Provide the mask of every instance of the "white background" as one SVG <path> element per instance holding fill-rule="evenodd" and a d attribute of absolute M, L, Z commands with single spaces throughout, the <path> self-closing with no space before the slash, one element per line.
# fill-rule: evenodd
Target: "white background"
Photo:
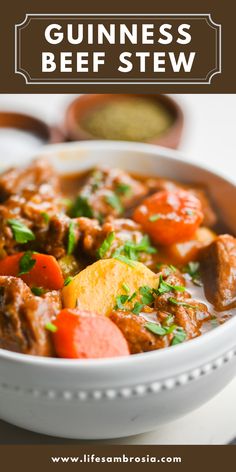
<path fill-rule="evenodd" d="M 184 151 L 190 160 L 206 164 L 213 169 L 236 180 L 236 95 L 194 95 L 173 95 L 183 108 L 185 113 L 185 129 L 180 149 Z M 147 434 L 125 439 L 121 439 L 113 442 L 132 444 L 223 444 L 229 442 L 236 434 L 236 378 L 225 390 L 207 404 L 181 419 Z M 34 114 L 50 123 L 59 124 L 63 122 L 63 110 L 73 97 L 72 95 L 33 95 L 0 95 L 0 109 L 8 109 L 17 110 Z M 0 422 L 0 443 L 23 442 L 45 442 L 52 443 L 53 439 L 27 432 Z M 0 161 L 4 157 L 0 156 Z"/>

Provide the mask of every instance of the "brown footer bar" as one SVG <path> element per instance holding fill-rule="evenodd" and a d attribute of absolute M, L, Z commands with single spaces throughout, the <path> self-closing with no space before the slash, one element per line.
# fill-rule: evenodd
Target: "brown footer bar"
<path fill-rule="evenodd" d="M 229 471 L 235 469 L 236 449 L 233 445 L 223 446 L 157 446 L 153 445 L 137 446 L 83 446 L 79 445 L 67 446 L 60 445 L 44 446 L 16 446 L 0 446 L 0 471 L 9 472 L 18 470 L 38 472 L 69 470 L 91 471 L 122 470 L 123 467 L 127 470 L 143 470 L 164 471 L 168 470 L 195 471 L 201 472 L 206 470 L 223 471 Z"/>

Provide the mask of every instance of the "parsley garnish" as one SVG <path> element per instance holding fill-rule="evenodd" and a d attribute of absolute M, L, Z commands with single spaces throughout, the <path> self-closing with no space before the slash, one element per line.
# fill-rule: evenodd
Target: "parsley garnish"
<path fill-rule="evenodd" d="M 74 223 L 72 220 L 69 225 L 68 236 L 67 250 L 67 254 L 70 255 L 72 254 L 75 248 L 76 242 L 76 237 L 75 232 Z"/>
<path fill-rule="evenodd" d="M 106 238 L 101 245 L 98 250 L 98 257 L 102 259 L 106 254 L 115 238 L 115 232 L 113 231 L 109 233 Z"/>
<path fill-rule="evenodd" d="M 145 327 L 150 331 L 155 334 L 162 336 L 166 335 L 166 329 L 160 325 L 156 323 L 149 322 L 145 324 Z"/>
<path fill-rule="evenodd" d="M 171 291 L 184 292 L 186 287 L 177 285 L 172 285 L 168 283 L 163 280 L 163 276 L 161 275 L 160 274 L 160 279 L 159 286 L 157 291 L 159 295 L 165 293 L 167 293 Z"/>
<path fill-rule="evenodd" d="M 118 214 L 121 214 L 124 210 L 119 197 L 114 193 L 109 194 L 111 195 L 106 195 L 105 198 L 106 201 L 112 208 L 116 210 Z"/>
<path fill-rule="evenodd" d="M 85 216 L 83 217 L 93 218 L 93 211 L 91 206 L 90 205 L 87 197 L 82 195 L 79 195 L 76 199 L 70 211 L 71 216 L 74 217 L 80 217 Z"/>
<path fill-rule="evenodd" d="M 11 219 L 7 220 L 7 222 L 10 227 L 11 227 L 15 241 L 18 243 L 23 244 L 27 243 L 27 242 L 35 240 L 35 236 L 33 232 L 25 225 L 20 221 L 16 219 Z"/>
<path fill-rule="evenodd" d="M 41 215 L 44 220 L 46 224 L 48 224 L 50 220 L 50 217 L 48 213 L 44 212 L 42 212 Z"/>
<path fill-rule="evenodd" d="M 186 334 L 182 327 L 180 327 L 174 324 L 169 327 L 164 327 L 156 323 L 149 322 L 145 324 L 146 328 L 153 333 L 156 334 L 160 336 L 164 336 L 169 334 L 174 333 L 174 336 L 171 342 L 171 345 L 175 345 L 183 342 L 186 338 Z"/>
<path fill-rule="evenodd" d="M 160 219 L 161 218 L 161 214 L 154 214 L 150 216 L 149 219 L 150 222 L 154 222 Z"/>
<path fill-rule="evenodd" d="M 45 289 L 41 287 L 32 287 L 31 290 L 34 295 L 39 296 L 43 296 L 41 295 L 45 294 Z"/>
<path fill-rule="evenodd" d="M 64 282 L 64 286 L 70 285 L 69 284 L 73 279 L 73 277 L 72 276 L 68 276 L 65 280 Z"/>
<path fill-rule="evenodd" d="M 183 268 L 183 272 L 189 274 L 191 278 L 193 283 L 198 286 L 202 286 L 202 283 L 200 277 L 200 263 L 198 262 L 190 262 Z"/>
<path fill-rule="evenodd" d="M 34 252 L 30 251 L 26 251 L 20 259 L 19 262 L 19 276 L 29 273 L 35 265 L 36 264 L 36 260 L 32 258 Z"/>
<path fill-rule="evenodd" d="M 153 254 L 157 252 L 155 248 L 151 246 L 150 241 L 148 235 L 145 235 L 139 243 L 136 243 L 132 241 L 126 241 L 123 246 L 119 247 L 113 254 L 112 257 L 116 257 L 117 255 L 121 256 L 120 255 L 124 256 L 129 259 L 134 261 L 139 260 L 140 253 L 145 252 L 143 253 Z"/>
<path fill-rule="evenodd" d="M 182 306 L 188 308 L 196 309 L 199 307 L 196 305 L 192 305 L 185 302 L 179 301 L 174 298 L 170 297 L 168 300 L 170 303 L 175 305 Z"/>
<path fill-rule="evenodd" d="M 116 188 L 116 193 L 123 195 L 125 195 L 130 194 L 132 190 L 130 185 L 123 183 L 119 183 Z"/>
<path fill-rule="evenodd" d="M 116 254 L 117 255 L 113 255 L 112 257 L 117 260 L 121 262 L 125 263 L 130 266 L 133 267 L 135 266 L 134 262 L 127 257 L 122 255 Z"/>
<path fill-rule="evenodd" d="M 122 287 L 126 293 L 129 293 L 130 291 L 130 289 L 128 285 L 124 283 L 123 282 Z"/>
<path fill-rule="evenodd" d="M 185 331 L 184 331 L 182 327 L 177 327 L 174 333 L 174 336 L 172 340 L 171 345 L 176 345 L 180 343 L 184 342 L 187 336 Z"/>
<path fill-rule="evenodd" d="M 139 302 L 135 302 L 134 306 L 132 310 L 132 313 L 136 314 L 136 315 L 140 313 L 144 307 L 144 304 L 143 304 Z"/>
<path fill-rule="evenodd" d="M 124 304 L 129 300 L 129 296 L 127 295 L 120 295 L 116 297 L 116 304 L 114 308 L 115 310 L 119 309 L 121 310 L 125 310 Z"/>
<path fill-rule="evenodd" d="M 50 323 L 48 323 L 45 325 L 45 329 L 47 329 L 47 330 L 52 332 L 53 333 L 57 332 L 58 329 L 57 326 L 56 326 L 52 323 L 48 322 Z"/>
<path fill-rule="evenodd" d="M 141 302 L 145 305 L 148 305 L 153 303 L 154 302 L 153 289 L 147 286 L 143 286 L 139 288 L 139 291 L 142 296 Z"/>

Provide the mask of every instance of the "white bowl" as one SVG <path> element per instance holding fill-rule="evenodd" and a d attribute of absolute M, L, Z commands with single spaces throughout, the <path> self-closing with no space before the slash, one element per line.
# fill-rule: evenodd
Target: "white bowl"
<path fill-rule="evenodd" d="M 185 414 L 198 407 L 218 393 L 235 376 L 236 366 L 236 317 L 208 333 L 196 339 L 183 344 L 153 352 L 135 355 L 123 358 L 92 360 L 73 360 L 33 357 L 0 350 L 0 417 L 7 421 L 30 430 L 56 436 L 71 438 L 94 439 L 121 437 L 145 432 Z M 232 204 L 236 197 L 235 185 L 206 169 L 187 163 L 177 152 L 145 144 L 94 141 L 50 146 L 40 154 L 50 157 L 59 171 L 64 173 L 82 170 L 97 164 L 107 164 L 143 174 L 171 177 L 177 180 L 206 183 L 210 190 L 223 218 L 231 231 L 236 234 L 235 209 Z"/>

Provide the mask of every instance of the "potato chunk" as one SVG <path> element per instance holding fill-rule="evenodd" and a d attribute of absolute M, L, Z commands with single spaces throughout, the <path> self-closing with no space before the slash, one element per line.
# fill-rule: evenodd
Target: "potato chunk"
<path fill-rule="evenodd" d="M 124 292 L 123 285 L 128 285 L 131 294 L 143 285 L 147 285 L 152 288 L 158 288 L 159 277 L 144 265 L 138 262 L 130 261 L 130 265 L 115 259 L 100 260 L 89 266 L 74 277 L 72 281 L 64 288 L 62 292 L 64 307 L 69 308 L 77 308 L 105 315 L 109 315 L 112 311 L 116 303 L 116 297 Z"/>

